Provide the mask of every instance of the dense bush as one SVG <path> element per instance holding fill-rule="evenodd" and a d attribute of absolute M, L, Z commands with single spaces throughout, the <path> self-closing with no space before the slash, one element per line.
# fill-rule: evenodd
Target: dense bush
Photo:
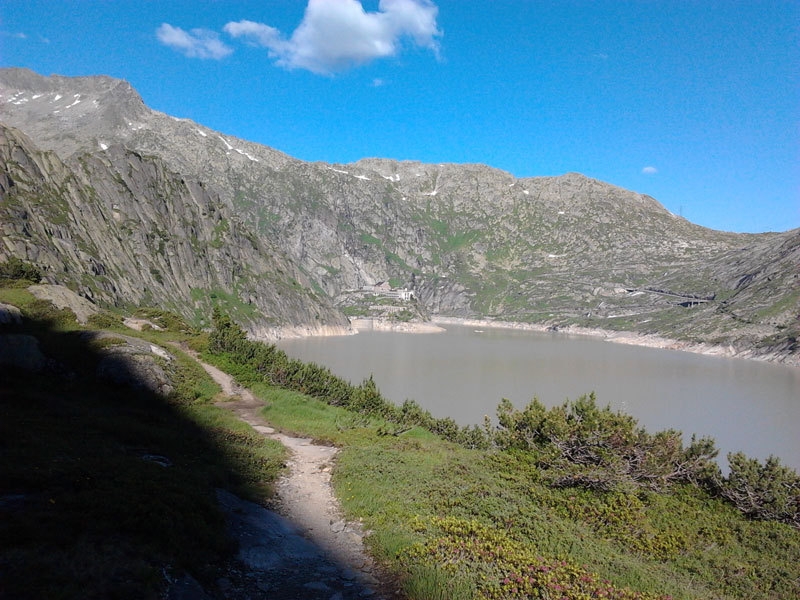
<path fill-rule="evenodd" d="M 102 311 L 97 313 L 90 315 L 88 319 L 88 324 L 93 327 L 99 329 L 111 329 L 123 327 L 123 317 L 114 313 L 106 311 Z"/>
<path fill-rule="evenodd" d="M 778 458 L 770 457 L 763 465 L 756 459 L 751 459 L 739 452 L 728 454 L 730 469 L 729 476 L 719 482 L 719 494 L 731 502 L 740 510 L 752 518 L 784 522 L 800 528 L 800 476 L 791 469 L 781 464 Z"/>
<path fill-rule="evenodd" d="M 27 280 L 36 283 L 40 282 L 42 278 L 42 274 L 39 268 L 32 264 L 12 256 L 5 262 L 0 264 L 0 280 Z"/>
<path fill-rule="evenodd" d="M 474 519 L 468 520 L 455 517 L 433 518 L 426 521 L 418 520 L 415 524 L 416 529 L 429 534 L 425 542 L 413 545 L 400 558 L 410 564 L 421 562 L 437 564 L 457 582 L 459 577 L 470 579 L 475 590 L 474 597 L 490 600 L 506 600 L 530 598 L 589 600 L 595 598 L 605 598 L 611 600 L 670 600 L 669 596 L 643 593 L 616 586 L 584 567 L 580 567 L 565 560 L 543 557 L 529 544 L 519 541 L 502 529 L 487 526 Z"/>
<path fill-rule="evenodd" d="M 536 398 L 521 411 L 514 408 L 508 400 L 503 400 L 498 409 L 498 424 L 493 441 L 501 449 L 527 450 L 536 454 L 540 465 L 548 469 L 555 487 L 587 487 L 604 491 L 641 487 L 657 490 L 676 482 L 703 483 L 719 473 L 714 460 L 718 452 L 710 438 L 693 439 L 689 446 L 684 448 L 680 432 L 672 430 L 651 434 L 639 427 L 636 420 L 629 415 L 612 411 L 609 407 L 599 408 L 593 393 L 549 410 Z"/>

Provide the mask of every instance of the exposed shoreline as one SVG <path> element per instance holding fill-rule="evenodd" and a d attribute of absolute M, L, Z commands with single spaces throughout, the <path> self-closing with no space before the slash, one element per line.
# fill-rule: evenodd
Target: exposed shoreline
<path fill-rule="evenodd" d="M 800 368 L 800 355 L 774 352 L 757 353 L 750 349 L 738 349 L 732 345 L 721 345 L 677 340 L 653 334 L 647 334 L 630 331 L 616 331 L 599 328 L 590 328 L 571 325 L 556 328 L 542 324 L 440 316 L 436 316 L 429 322 L 412 321 L 408 322 L 399 322 L 376 318 L 353 319 L 349 328 L 343 327 L 294 327 L 258 332 L 254 337 L 267 341 L 305 337 L 353 335 L 362 332 L 371 331 L 420 334 L 442 333 L 446 330 L 444 326 L 450 325 L 481 328 L 510 329 L 522 331 L 551 332 L 600 338 L 605 341 L 651 348 L 683 351 L 709 356 L 755 360 Z"/>
<path fill-rule="evenodd" d="M 775 353 L 756 354 L 752 349 L 740 350 L 731 345 L 723 345 L 675 340 L 658 335 L 627 331 L 616 331 L 597 328 L 589 328 L 571 325 L 555 328 L 546 325 L 501 321 L 447 317 L 435 317 L 434 322 L 438 324 L 529 331 L 564 333 L 570 335 L 579 335 L 599 338 L 611 342 L 660 349 L 674 350 L 727 358 L 739 358 L 779 364 L 796 367 L 800 367 L 800 356 Z"/>

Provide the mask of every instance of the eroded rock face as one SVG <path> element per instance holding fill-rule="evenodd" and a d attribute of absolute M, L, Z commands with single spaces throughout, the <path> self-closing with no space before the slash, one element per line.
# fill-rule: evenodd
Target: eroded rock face
<path fill-rule="evenodd" d="M 53 154 L 40 152 L 21 133 L 0 127 L 0 166 L 9 184 L 7 193 L 0 192 L 0 260 L 11 254 L 44 267 L 47 280 L 69 285 L 91 301 L 113 305 L 171 307 L 190 320 L 207 324 L 213 305 L 220 305 L 249 329 L 266 329 L 288 324 L 347 326 L 347 320 L 323 297 L 315 295 L 306 276 L 270 244 L 257 239 L 203 184 L 186 180 L 169 171 L 160 160 L 117 147 L 99 155 L 84 156 L 67 165 Z M 38 293 L 72 306 L 84 317 L 91 303 L 66 299 L 67 293 L 55 294 L 56 288 L 35 288 Z"/>

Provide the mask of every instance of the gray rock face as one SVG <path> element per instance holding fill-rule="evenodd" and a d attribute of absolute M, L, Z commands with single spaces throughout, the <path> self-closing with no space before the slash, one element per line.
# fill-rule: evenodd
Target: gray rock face
<path fill-rule="evenodd" d="M 0 127 L 0 167 L 5 184 L 0 190 L 0 259 L 11 254 L 45 267 L 47 279 L 68 285 L 92 301 L 114 305 L 154 305 L 173 309 L 198 322 L 210 315 L 212 305 L 221 305 L 246 326 L 263 329 L 282 324 L 303 323 L 346 327 L 346 320 L 323 298 L 316 298 L 306 277 L 272 245 L 257 238 L 200 183 L 186 180 L 170 172 L 159 159 L 141 155 L 118 146 L 102 154 L 80 156 L 66 164 L 53 154 L 40 152 L 19 132 Z"/>
<path fill-rule="evenodd" d="M 197 265 L 170 240 L 178 260 L 168 266 L 158 252 L 159 234 L 150 242 L 130 229 L 139 225 L 213 241 L 214 228 L 235 213 L 266 254 L 284 261 L 267 276 L 290 284 L 255 307 L 292 324 L 335 323 L 329 312 L 317 316 L 311 307 L 365 285 L 385 281 L 413 288 L 425 314 L 479 317 L 640 331 L 695 340 L 764 348 L 791 347 L 797 337 L 799 231 L 753 235 L 726 233 L 702 228 L 668 212 L 655 199 L 579 175 L 521 179 L 483 165 L 429 165 L 411 161 L 367 159 L 346 166 L 301 162 L 272 149 L 218 133 L 197 124 L 149 110 L 127 83 L 107 78 L 45 78 L 23 69 L 0 69 L 0 120 L 29 134 L 36 143 L 75 167 L 79 184 L 92 186 L 106 203 L 122 192 L 125 209 L 98 214 L 96 225 L 118 223 L 120 241 L 141 249 L 134 261 L 147 267 L 124 292 L 139 300 L 145 288 L 155 299 L 160 284 L 146 274 L 155 269 L 166 279 L 174 268 L 176 282 L 188 277 L 176 264 Z M 36 160 L 14 149 L 5 159 L 27 174 L 59 168 L 55 155 L 40 154 Z M 169 219 L 165 228 L 162 195 L 175 207 L 176 195 L 190 205 L 206 207 L 181 216 L 194 230 Z M 178 192 L 183 184 L 178 176 L 158 178 L 153 168 L 201 182 L 214 210 L 195 193 Z M 192 251 L 199 261 L 225 271 L 224 255 Z M 24 232 L 18 228 L 4 238 L 8 252 L 19 253 Z M 296 302 L 305 289 L 308 308 L 292 312 L 284 305 L 287 294 Z M 123 276 L 108 255 L 101 263 L 110 280 Z M 147 182 L 154 179 L 173 188 L 170 194 L 153 194 Z M 245 242 L 230 235 L 221 241 L 231 254 Z M 0 191 L 24 184 L 0 173 Z M 258 301 L 252 285 L 236 297 Z M 168 292 L 185 299 L 187 290 L 175 284 Z M 150 217 L 140 219 L 134 215 L 140 209 Z M 225 293 L 234 293 L 230 276 Z"/>

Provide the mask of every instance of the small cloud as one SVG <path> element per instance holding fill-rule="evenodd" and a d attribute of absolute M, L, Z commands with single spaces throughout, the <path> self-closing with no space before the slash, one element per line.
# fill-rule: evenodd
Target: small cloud
<path fill-rule="evenodd" d="M 609 59 L 609 55 L 605 53 L 594 53 L 590 56 L 594 59 L 598 60 L 605 61 Z"/>
<path fill-rule="evenodd" d="M 371 85 L 373 87 L 380 87 L 384 86 L 386 82 L 382 79 L 380 78 L 376 78 L 372 80 Z"/>
<path fill-rule="evenodd" d="M 247 20 L 242 20 L 238 22 L 230 22 L 225 25 L 223 30 L 234 38 L 244 38 L 251 45 L 272 48 L 281 44 L 280 38 L 281 36 L 280 31 L 267 25 Z"/>
<path fill-rule="evenodd" d="M 267 48 L 276 65 L 288 69 L 302 68 L 317 74 L 327 75 L 378 59 L 393 56 L 400 52 L 403 40 L 410 40 L 414 45 L 431 50 L 438 57 L 440 32 L 436 22 L 438 8 L 429 0 L 380 0 L 377 12 L 366 12 L 359 0 L 309 0 L 302 21 L 289 38 L 285 38 L 278 30 L 265 24 L 249 21 L 229 22 L 223 29 L 232 37 L 243 38 L 252 44 Z"/>
<path fill-rule="evenodd" d="M 658 169 L 656 167 L 652 166 L 645 166 L 641 171 L 642 174 L 649 175 L 653 175 L 658 173 Z"/>
<path fill-rule="evenodd" d="M 204 29 L 193 29 L 188 32 L 178 27 L 174 27 L 167 23 L 163 23 L 156 31 L 157 38 L 162 43 L 191 58 L 212 59 L 220 59 L 232 53 L 233 49 L 222 42 L 216 32 Z"/>
<path fill-rule="evenodd" d="M 10 32 L 4 31 L 0 33 L 1 36 L 11 38 L 24 40 L 29 38 L 26 34 L 22 32 Z"/>

